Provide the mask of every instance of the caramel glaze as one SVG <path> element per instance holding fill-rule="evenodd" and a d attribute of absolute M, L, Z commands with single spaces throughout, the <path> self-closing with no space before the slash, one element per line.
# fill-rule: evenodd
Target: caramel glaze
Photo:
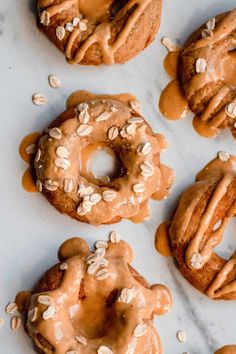
<path fill-rule="evenodd" d="M 79 354 L 95 354 L 101 346 L 106 346 L 111 354 L 161 354 L 162 352 L 159 336 L 153 326 L 153 315 L 162 315 L 169 311 L 172 305 L 172 300 L 169 290 L 163 285 L 154 285 L 150 287 L 138 274 L 134 277 L 129 265 L 133 258 L 131 247 L 123 240 L 116 244 L 108 242 L 106 248 L 101 248 L 93 254 L 85 240 L 73 238 L 62 245 L 59 251 L 60 260 L 66 265 L 66 269 L 62 272 L 60 285 L 56 289 L 46 291 L 42 293 L 32 293 L 27 311 L 27 330 L 38 348 L 47 354 L 63 354 L 75 351 Z M 40 295 L 46 295 L 50 300 L 50 304 L 56 312 L 46 321 L 43 316 L 49 305 L 40 304 L 38 300 Z M 106 265 L 99 265 L 93 274 L 88 274 L 89 263 L 94 264 L 100 260 L 106 260 Z M 145 329 L 139 337 L 134 336 L 134 330 L 139 324 L 143 324 Z M 96 278 L 101 269 L 106 270 L 109 274 L 107 278 L 100 280 Z M 132 298 L 122 297 L 121 291 L 132 289 Z M 92 263 L 88 260 L 102 250 L 102 256 Z M 82 336 L 85 344 L 76 340 L 76 336 Z M 83 295 L 78 297 L 82 290 Z M 18 298 L 24 298 L 21 294 Z"/>
<path fill-rule="evenodd" d="M 66 57 L 69 63 L 73 64 L 80 63 L 83 59 L 88 49 L 94 44 L 98 44 L 101 49 L 104 63 L 110 65 L 115 62 L 115 55 L 118 49 L 124 44 L 125 44 L 133 28 L 140 17 L 152 0 L 133 0 L 127 1 L 115 17 L 112 16 L 111 11 L 114 1 L 108 0 L 102 0 L 96 1 L 96 6 L 93 1 L 63 0 L 58 3 L 54 0 L 39 0 L 38 5 L 39 14 L 42 14 L 43 10 L 47 12 L 50 21 L 54 16 L 58 15 L 71 8 L 76 9 L 74 17 L 82 17 L 86 18 L 85 23 L 89 21 L 91 26 L 89 35 L 83 40 L 82 44 L 78 47 L 74 54 L 74 49 L 77 45 L 78 41 L 81 41 L 82 35 L 80 27 L 78 26 L 74 28 L 67 41 L 65 52 Z M 133 10 L 124 26 L 113 42 L 111 43 L 113 21 L 121 19 L 127 13 L 131 11 Z"/>
<path fill-rule="evenodd" d="M 236 253 L 233 254 L 230 260 L 224 260 L 218 256 L 213 252 L 213 248 L 219 244 L 223 236 L 224 229 L 229 219 L 236 215 L 236 194 L 234 193 L 236 184 L 236 157 L 231 156 L 228 161 L 223 162 L 218 157 L 212 161 L 197 175 L 195 185 L 191 187 L 183 194 L 170 228 L 170 234 L 174 251 L 178 259 L 181 246 L 184 243 L 186 266 L 193 271 L 193 276 L 201 278 L 209 277 L 209 284 L 205 292 L 211 298 L 227 298 L 227 294 L 232 299 L 236 299 Z M 196 230 L 192 230 L 190 235 L 191 239 L 187 241 L 185 238 L 186 232 L 189 233 L 191 229 L 191 223 L 205 194 L 211 192 L 201 216 L 199 215 L 199 222 Z M 221 225 L 215 227 L 219 221 Z"/>
<path fill-rule="evenodd" d="M 229 345 L 225 346 L 215 352 L 215 354 L 236 354 L 236 345 Z"/>
<path fill-rule="evenodd" d="M 21 157 L 26 163 L 30 165 L 25 171 L 22 177 L 21 184 L 25 191 L 32 193 L 38 192 L 38 190 L 35 184 L 35 180 L 34 173 L 32 167 L 32 163 L 34 159 L 34 154 L 27 154 L 26 150 L 29 145 L 34 144 L 36 145 L 41 135 L 42 134 L 38 132 L 34 132 L 24 137 L 21 142 L 19 148 L 19 153 Z"/>
<path fill-rule="evenodd" d="M 166 87 L 161 96 L 160 103 L 160 109 L 163 115 L 169 119 L 178 119 L 184 116 L 187 104 L 189 104 L 192 111 L 196 114 L 193 121 L 193 126 L 198 133 L 206 138 L 214 137 L 219 133 L 222 128 L 230 127 L 234 136 L 236 136 L 236 132 L 234 126 L 235 120 L 228 115 L 225 109 L 228 103 L 236 103 L 236 54 L 235 50 L 236 42 L 235 34 L 236 26 L 236 8 L 229 13 L 216 19 L 216 27 L 212 33 L 212 37 L 202 38 L 192 41 L 190 40 L 181 53 L 179 58 L 171 53 L 169 53 L 163 64 L 167 72 L 176 79 L 178 71 L 179 81 L 173 81 Z M 201 58 L 206 61 L 206 68 L 204 72 L 197 73 L 195 68 L 197 59 Z M 173 72 L 176 68 L 177 72 Z M 184 107 L 184 99 L 186 105 Z M 201 30 L 199 32 L 201 37 Z"/>
<path fill-rule="evenodd" d="M 43 185 L 47 180 L 56 181 L 58 188 L 63 190 L 64 180 L 68 178 L 73 180 L 74 189 L 67 196 L 79 204 L 78 185 L 84 183 L 88 186 L 95 188 L 95 193 L 101 194 L 105 187 L 118 192 L 114 201 L 107 203 L 102 200 L 85 216 L 88 222 L 95 225 L 111 221 L 118 213 L 120 217 L 126 217 L 135 222 L 139 222 L 148 217 L 149 213 L 147 207 L 147 197 L 155 199 L 162 199 L 167 196 L 175 177 L 174 172 L 168 167 L 159 163 L 159 153 L 166 149 L 167 143 L 165 138 L 160 134 L 153 134 L 145 121 L 137 125 L 134 134 L 123 138 L 119 136 L 111 142 L 107 137 L 108 129 L 113 126 L 117 126 L 120 130 L 123 126 L 133 116 L 140 116 L 140 114 L 132 110 L 129 105 L 135 97 L 129 94 L 111 95 L 95 95 L 85 91 L 79 91 L 70 95 L 66 106 L 71 107 L 69 111 L 71 118 L 63 122 L 59 128 L 63 137 L 59 140 L 50 138 L 47 131 L 39 140 L 40 159 L 35 165 L 38 178 Z M 115 151 L 123 165 L 121 176 L 105 183 L 95 181 L 92 176 L 88 177 L 87 170 L 88 160 L 91 155 L 88 151 L 103 145 Z M 76 131 L 80 125 L 75 112 L 74 105 L 87 101 L 90 118 L 89 123 L 93 128 L 92 134 L 81 138 L 77 136 Z M 70 165 L 68 169 L 55 168 L 54 162 L 56 157 L 55 152 L 58 146 L 66 147 L 70 155 Z M 142 176 L 138 177 L 141 163 L 147 160 L 154 164 L 154 174 L 147 178 Z M 145 142 L 150 142 L 152 148 L 148 154 L 144 156 L 140 155 L 136 152 L 137 148 Z M 146 184 L 145 190 L 136 196 L 131 187 L 138 182 Z M 107 121 L 96 122 L 96 117 L 105 111 L 110 111 L 110 117 Z M 125 155 L 121 150 L 125 145 L 127 149 Z M 115 108 L 112 113 L 111 108 Z"/>
<path fill-rule="evenodd" d="M 170 223 L 168 222 L 163 222 L 158 228 L 155 235 L 155 247 L 158 252 L 163 256 L 167 257 L 169 256 L 173 256 L 173 252 L 169 235 L 169 231 Z"/>

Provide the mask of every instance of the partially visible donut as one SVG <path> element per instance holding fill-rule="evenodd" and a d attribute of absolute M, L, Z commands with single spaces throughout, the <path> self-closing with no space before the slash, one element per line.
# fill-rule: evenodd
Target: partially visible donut
<path fill-rule="evenodd" d="M 69 63 L 73 64 L 94 65 L 119 63 L 123 63 L 137 55 L 141 51 L 152 41 L 159 27 L 161 14 L 162 0 L 125 0 L 121 1 L 113 0 L 38 0 L 39 26 L 51 41 L 64 53 Z"/>
<path fill-rule="evenodd" d="M 147 208 L 148 199 L 157 192 L 161 198 L 167 194 L 172 182 L 172 170 L 160 164 L 160 153 L 162 149 L 160 135 L 155 135 L 150 127 L 136 110 L 138 101 L 132 101 L 126 104 L 117 100 L 107 99 L 92 99 L 71 108 L 59 116 L 42 135 L 38 142 L 35 160 L 35 170 L 37 178 L 37 185 L 54 207 L 62 213 L 66 214 L 77 220 L 95 225 L 118 222 L 124 218 L 136 218 L 140 222 L 150 214 Z M 90 148 L 95 149 L 104 146 L 114 152 L 121 162 L 121 169 L 114 178 L 103 180 L 91 175 L 88 171 L 88 162 L 84 157 Z"/>
<path fill-rule="evenodd" d="M 236 354 L 236 345 L 229 345 L 225 346 L 215 352 L 215 354 Z"/>
<path fill-rule="evenodd" d="M 170 236 L 174 254 L 179 266 L 180 271 L 189 282 L 199 290 L 212 299 L 236 300 L 236 251 L 229 260 L 224 259 L 213 252 L 213 248 L 219 244 L 223 236 L 224 229 L 227 224 L 228 220 L 236 215 L 236 157 L 225 155 L 218 155 L 222 158 L 217 158 L 210 162 L 196 177 L 196 183 L 185 191 L 180 199 L 178 207 L 170 227 Z"/>
<path fill-rule="evenodd" d="M 190 36 L 180 54 L 178 69 L 178 75 L 190 108 L 196 114 L 193 123 L 198 133 L 207 137 L 212 137 L 218 134 L 221 129 L 228 127 L 236 135 L 236 68 L 236 8 L 230 12 L 221 14 L 210 20 Z"/>
<path fill-rule="evenodd" d="M 95 252 L 90 252 L 88 244 L 83 239 L 75 238 L 65 242 L 60 248 L 59 253 L 61 262 L 49 270 L 38 283 L 34 289 L 29 300 L 29 305 L 26 311 L 27 321 L 26 327 L 37 348 L 46 354 L 70 354 L 74 353 L 81 354 L 122 354 L 126 353 L 141 354 L 161 354 L 162 350 L 159 337 L 153 325 L 154 315 L 162 315 L 170 310 L 172 302 L 169 290 L 164 285 L 154 285 L 150 287 L 144 278 L 130 266 L 132 259 L 132 251 L 129 245 L 123 241 L 116 243 L 97 240 Z"/>

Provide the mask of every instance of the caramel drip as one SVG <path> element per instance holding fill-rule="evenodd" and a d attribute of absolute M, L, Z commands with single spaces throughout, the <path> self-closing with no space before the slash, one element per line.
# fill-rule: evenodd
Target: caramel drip
<path fill-rule="evenodd" d="M 179 59 L 180 51 L 172 51 L 174 52 L 169 52 L 166 56 L 163 63 L 164 68 L 167 74 L 174 79 L 178 78 L 177 77 L 178 59 Z"/>
<path fill-rule="evenodd" d="M 126 41 L 137 21 L 143 12 L 152 0 L 130 0 L 124 6 L 120 12 L 116 15 L 115 19 L 120 18 L 133 8 L 133 11 L 129 17 L 125 25 L 112 44 L 110 44 L 111 36 L 112 22 L 106 22 L 98 24 L 95 28 L 92 34 L 87 37 L 77 50 L 74 56 L 72 58 L 72 50 L 74 45 L 77 41 L 77 38 L 81 35 L 81 31 L 79 27 L 74 29 L 70 35 L 67 44 L 65 53 L 68 60 L 71 64 L 79 63 L 83 60 L 88 49 L 94 44 L 98 44 L 101 49 L 104 63 L 110 65 L 115 62 L 115 55 L 117 51 Z M 63 0 L 59 4 L 50 6 L 51 0 L 49 3 L 49 7 L 45 9 L 48 13 L 50 18 L 74 5 L 79 5 L 79 13 L 82 12 L 80 8 L 80 2 L 77 0 Z M 95 10 L 94 7 L 90 7 L 89 13 L 84 13 L 89 19 L 91 12 Z"/>
<path fill-rule="evenodd" d="M 35 182 L 33 176 L 33 172 L 31 167 L 28 167 L 24 173 L 22 177 L 22 187 L 23 187 L 25 191 L 32 193 L 38 192 L 38 190 L 35 184 Z"/>
<path fill-rule="evenodd" d="M 215 352 L 215 354 L 236 354 L 236 345 L 229 345 L 225 346 Z"/>
<path fill-rule="evenodd" d="M 152 194 L 151 198 L 154 200 L 162 200 L 167 198 L 170 192 L 170 189 L 174 182 L 176 177 L 174 170 L 167 166 L 163 164 L 161 164 L 160 169 L 160 178 L 161 180 L 159 189 L 154 193 Z"/>
<path fill-rule="evenodd" d="M 132 101 L 136 100 L 136 97 L 133 95 L 128 93 L 120 94 L 108 95 L 110 94 L 95 94 L 88 91 L 83 90 L 79 90 L 74 92 L 67 98 L 66 108 L 68 109 L 75 106 L 80 103 L 85 102 L 89 100 L 98 99 L 104 100 L 109 99 L 115 100 L 123 103 L 128 104 Z"/>
<path fill-rule="evenodd" d="M 153 326 L 152 319 L 154 314 L 162 315 L 170 310 L 172 302 L 169 290 L 163 285 L 155 285 L 150 288 L 141 284 L 138 278 L 134 278 L 128 265 L 131 260 L 132 249 L 123 240 L 116 244 L 108 243 L 108 248 L 104 252 L 104 257 L 107 261 L 107 265 L 99 266 L 92 274 L 88 273 L 89 262 L 87 257 L 92 255 L 86 242 L 80 238 L 76 244 L 76 256 L 74 247 L 76 239 L 72 239 L 72 244 L 69 239 L 60 249 L 66 265 L 60 285 L 56 290 L 49 291 L 32 295 L 29 308 L 30 313 L 35 312 L 35 318 L 28 315 L 27 328 L 36 345 L 45 353 L 65 354 L 70 351 L 83 354 L 88 354 L 97 352 L 100 346 L 107 346 L 113 353 L 120 354 L 128 353 L 137 354 L 162 354 L 159 338 Z M 55 313 L 48 319 L 43 319 L 48 306 L 38 302 L 39 295 L 47 295 Z M 138 339 L 134 335 L 134 329 L 141 323 L 145 324 L 145 331 Z M 120 296 L 123 289 L 131 289 L 133 295 L 128 301 Z M 101 280 L 97 279 L 100 270 L 107 271 L 108 277 Z M 44 347 L 43 342 L 39 340 L 39 336 L 47 341 L 53 349 L 51 350 Z M 85 341 L 85 345 L 76 340 L 76 336 L 82 336 Z M 73 247 L 73 253 L 70 252 Z"/>
<path fill-rule="evenodd" d="M 149 208 L 147 203 L 145 203 L 144 206 L 143 206 L 138 214 L 129 218 L 129 220 L 136 224 L 137 224 L 149 219 L 151 214 L 150 209 L 151 208 Z"/>
<path fill-rule="evenodd" d="M 169 234 L 169 230 L 170 224 L 169 222 L 165 222 L 160 225 L 159 226 L 156 232 L 155 237 L 155 247 L 158 252 L 163 256 L 167 257 L 169 256 L 173 256 L 173 253 L 170 241 Z"/>
<path fill-rule="evenodd" d="M 196 254 L 200 255 L 201 261 L 200 269 L 204 266 L 204 265 L 210 258 L 212 254 L 212 249 L 216 243 L 218 245 L 218 239 L 216 242 L 216 233 L 213 233 L 213 238 L 210 237 L 208 241 L 200 252 L 200 245 L 205 233 L 208 229 L 211 222 L 212 218 L 219 203 L 226 193 L 228 187 L 234 179 L 235 175 L 231 174 L 225 174 L 221 180 L 218 184 L 203 215 L 202 215 L 198 230 L 194 237 L 191 240 L 187 249 L 185 258 L 186 262 L 189 267 L 195 269 L 192 265 L 192 257 Z M 223 227 L 226 223 L 222 223 Z M 221 234 L 219 233 L 219 239 Z"/>

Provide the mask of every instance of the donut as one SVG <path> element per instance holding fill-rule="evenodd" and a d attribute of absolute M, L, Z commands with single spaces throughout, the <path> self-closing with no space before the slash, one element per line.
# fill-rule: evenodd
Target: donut
<path fill-rule="evenodd" d="M 174 254 L 182 274 L 192 285 L 210 298 L 216 300 L 236 300 L 236 251 L 229 260 L 224 259 L 213 252 L 213 248 L 217 246 L 222 240 L 224 230 L 230 218 L 236 216 L 236 157 L 230 155 L 226 153 L 220 152 L 219 156 L 206 165 L 202 171 L 197 174 L 195 184 L 188 188 L 181 197 L 176 211 L 171 224 L 169 232 Z"/>
<path fill-rule="evenodd" d="M 193 122 L 194 127 L 198 133 L 206 137 L 215 137 L 223 128 L 229 128 L 236 137 L 236 126 L 235 122 L 236 116 L 236 53 L 235 49 L 236 45 L 236 8 L 230 12 L 221 14 L 211 19 L 191 35 L 180 54 L 178 66 L 178 76 L 190 109 L 195 115 Z"/>
<path fill-rule="evenodd" d="M 171 295 L 167 287 L 159 284 L 150 286 L 144 278 L 130 265 L 133 257 L 131 247 L 125 242 L 114 237 L 115 231 L 109 242 L 102 240 L 95 242 L 95 252 L 90 251 L 87 242 L 79 238 L 74 238 L 66 241 L 59 249 L 59 255 L 60 263 L 56 265 L 46 272 L 29 296 L 27 307 L 23 311 L 27 319 L 26 329 L 38 349 L 45 354 L 75 354 L 90 354 L 94 353 L 103 354 L 121 354 L 125 353 L 142 354 L 161 354 L 162 350 L 159 337 L 153 325 L 154 315 L 162 315 L 168 312 L 172 305 Z"/>
<path fill-rule="evenodd" d="M 163 148 L 163 136 L 154 134 L 138 111 L 139 101 L 132 101 L 127 104 L 114 99 L 100 99 L 96 98 L 79 104 L 70 108 L 59 116 L 42 135 L 38 142 L 34 165 L 37 179 L 37 187 L 57 210 L 79 221 L 95 225 L 119 222 L 122 218 L 127 218 L 137 222 L 143 221 L 149 214 L 149 210 L 147 206 L 148 199 L 158 194 L 162 198 L 168 193 L 172 180 L 173 171 L 160 163 L 160 153 Z M 100 178 L 91 173 L 89 169 L 89 160 L 92 152 L 103 148 L 108 149 L 120 162 L 120 168 L 116 176 Z"/>
<path fill-rule="evenodd" d="M 236 345 L 229 345 L 225 346 L 215 352 L 215 354 L 236 354 Z"/>
<path fill-rule="evenodd" d="M 106 64 L 123 63 L 137 55 L 141 51 L 154 39 L 160 24 L 162 0 L 129 0 L 124 1 L 104 0 L 38 0 L 38 26 L 53 43 L 64 53 L 67 60 L 70 64 L 95 65 Z"/>

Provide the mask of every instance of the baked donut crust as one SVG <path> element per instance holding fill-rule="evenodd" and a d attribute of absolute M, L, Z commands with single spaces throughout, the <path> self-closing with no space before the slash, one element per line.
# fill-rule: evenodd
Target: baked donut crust
<path fill-rule="evenodd" d="M 65 242 L 61 247 L 59 253 L 63 253 L 63 260 L 49 270 L 45 274 L 35 287 L 31 294 L 26 312 L 27 321 L 26 325 L 28 333 L 34 341 L 37 348 L 45 354 L 77 353 L 90 354 L 94 353 L 122 354 L 132 349 L 132 354 L 161 354 L 162 350 L 159 337 L 153 325 L 154 314 L 161 315 L 169 311 L 172 305 L 172 299 L 169 291 L 164 285 L 156 285 L 150 286 L 147 282 L 130 264 L 132 260 L 132 251 L 129 245 L 122 240 L 117 243 L 98 241 L 95 252 L 90 252 L 88 244 L 83 239 L 75 238 Z"/>
<path fill-rule="evenodd" d="M 229 260 L 224 259 L 213 252 L 213 248 L 219 244 L 223 236 L 223 232 L 228 220 L 236 215 L 236 158 L 231 156 L 225 161 L 221 161 L 218 157 L 212 161 L 197 175 L 195 184 L 187 189 L 181 197 L 169 231 L 174 254 L 179 266 L 180 271 L 189 282 L 196 288 L 209 297 L 215 300 L 236 300 L 236 251 Z"/>
<path fill-rule="evenodd" d="M 94 1 L 76 0 L 38 0 L 38 11 L 39 15 L 38 24 L 40 28 L 46 35 L 65 55 L 68 62 L 72 64 L 93 65 L 123 63 L 129 60 L 135 56 L 147 46 L 154 38 L 159 27 L 161 14 L 162 0 L 131 0 L 127 1 L 99 0 Z"/>
<path fill-rule="evenodd" d="M 178 66 L 178 75 L 182 86 L 190 109 L 196 114 L 193 123 L 196 130 L 202 135 L 208 137 L 212 137 L 218 134 L 222 128 L 229 128 L 235 136 L 236 100 L 236 54 L 235 50 L 236 44 L 236 8 L 229 12 L 221 14 L 211 19 L 192 34 L 185 44 L 183 49 L 180 54 Z"/>
<path fill-rule="evenodd" d="M 167 194 L 171 184 L 173 171 L 160 164 L 160 153 L 162 149 L 160 141 L 160 135 L 155 135 L 140 113 L 134 110 L 134 101 L 126 104 L 112 99 L 91 99 L 65 111 L 52 123 L 39 140 L 35 160 L 35 171 L 37 178 L 37 185 L 52 205 L 59 211 L 77 220 L 95 225 L 114 223 L 124 218 L 138 218 L 140 223 L 147 215 L 147 203 L 149 198 L 157 192 L 163 197 Z M 105 145 L 113 151 L 120 160 L 122 165 L 119 175 L 112 180 L 102 181 L 96 178 L 91 179 L 88 173 L 88 161 L 83 159 L 90 147 L 98 148 Z"/>

